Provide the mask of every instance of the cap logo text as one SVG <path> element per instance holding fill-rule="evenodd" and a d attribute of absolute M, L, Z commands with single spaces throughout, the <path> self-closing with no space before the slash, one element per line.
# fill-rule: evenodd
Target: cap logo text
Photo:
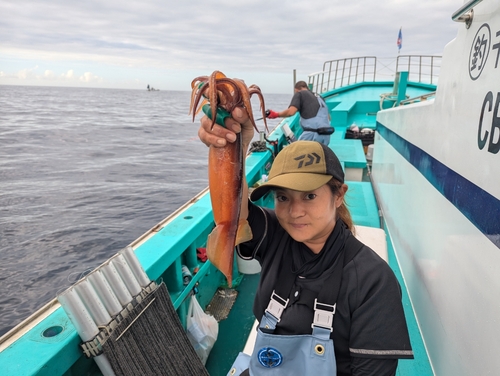
<path fill-rule="evenodd" d="M 301 169 L 300 168 L 308 166 L 313 164 L 317 164 L 321 162 L 321 158 L 318 154 L 314 153 L 310 153 L 312 154 L 306 154 L 296 157 L 295 160 L 299 161 L 297 168 Z"/>

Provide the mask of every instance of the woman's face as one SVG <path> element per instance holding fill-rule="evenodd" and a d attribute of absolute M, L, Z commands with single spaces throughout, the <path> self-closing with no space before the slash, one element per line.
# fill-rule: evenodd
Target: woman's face
<path fill-rule="evenodd" d="M 323 186 L 313 191 L 305 192 L 279 188 L 275 190 L 275 212 L 281 225 L 289 234 L 296 241 L 305 243 L 314 253 L 319 253 L 333 229 L 336 222 L 336 209 L 342 204 L 343 194 L 336 195 L 334 196 L 331 190 L 327 185 Z"/>

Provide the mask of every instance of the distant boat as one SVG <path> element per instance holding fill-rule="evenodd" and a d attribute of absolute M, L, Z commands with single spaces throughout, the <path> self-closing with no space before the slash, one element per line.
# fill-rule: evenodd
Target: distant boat
<path fill-rule="evenodd" d="M 156 89 L 152 87 L 151 88 L 148 84 L 147 89 L 149 91 L 158 91 L 161 89 Z"/>

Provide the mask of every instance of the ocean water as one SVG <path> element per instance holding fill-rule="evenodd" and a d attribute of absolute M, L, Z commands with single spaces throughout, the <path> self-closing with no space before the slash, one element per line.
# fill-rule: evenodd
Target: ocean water
<path fill-rule="evenodd" d="M 207 149 L 197 138 L 198 120 L 193 123 L 188 113 L 190 92 L 41 87 L 0 86 L 0 336 L 5 333 L 87 273 L 152 227 L 207 186 Z M 282 110 L 288 106 L 291 95 L 264 93 L 267 108 Z M 263 131 L 263 122 L 257 123 Z M 272 127 L 278 123 L 270 121 Z"/>

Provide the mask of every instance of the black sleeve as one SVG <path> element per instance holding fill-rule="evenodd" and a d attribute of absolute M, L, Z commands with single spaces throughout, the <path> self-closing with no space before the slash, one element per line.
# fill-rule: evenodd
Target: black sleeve
<path fill-rule="evenodd" d="M 349 341 L 349 350 L 352 358 L 378 359 L 413 359 L 413 354 L 401 299 L 401 290 L 398 282 L 390 267 L 371 250 L 367 248 L 368 252 L 359 252 L 360 258 L 356 257 L 353 261 L 356 268 L 356 279 L 353 296 L 354 301 L 350 307 L 355 307 L 351 314 L 352 320 Z"/>
<path fill-rule="evenodd" d="M 351 366 L 352 376 L 394 376 L 396 372 L 398 361 L 397 359 L 381 359 L 363 358 L 353 357 L 351 361 Z"/>

